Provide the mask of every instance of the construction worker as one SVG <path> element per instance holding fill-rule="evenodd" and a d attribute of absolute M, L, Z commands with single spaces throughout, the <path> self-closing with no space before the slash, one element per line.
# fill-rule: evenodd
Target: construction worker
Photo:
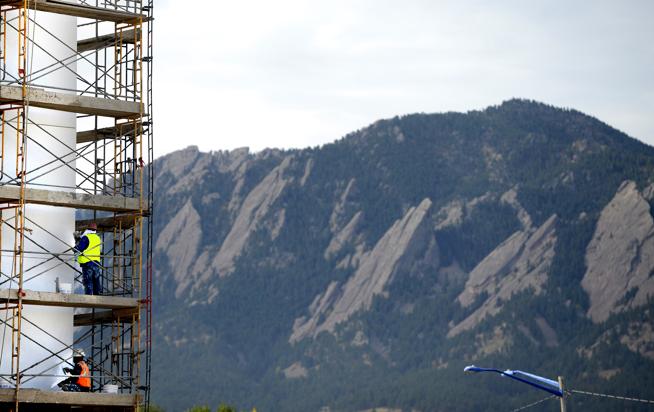
<path fill-rule="evenodd" d="M 85 294 L 90 295 L 102 295 L 101 272 L 101 268 L 100 263 L 102 251 L 102 240 L 97 234 L 97 224 L 93 221 L 81 236 L 75 247 L 76 250 L 79 254 L 77 259 L 82 271 L 83 282 Z"/>
<path fill-rule="evenodd" d="M 73 361 L 75 365 L 74 368 L 63 367 L 65 373 L 74 375 L 58 384 L 58 385 L 63 391 L 76 392 L 90 392 L 91 388 L 91 384 L 90 371 L 88 366 L 84 360 L 85 354 L 82 349 L 73 349 Z"/>

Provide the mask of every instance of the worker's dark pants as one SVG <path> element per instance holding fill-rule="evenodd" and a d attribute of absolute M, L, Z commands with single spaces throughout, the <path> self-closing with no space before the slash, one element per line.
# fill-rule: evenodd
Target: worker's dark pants
<path fill-rule="evenodd" d="M 90 392 L 90 388 L 81 386 L 76 383 L 60 383 L 59 385 L 62 390 L 62 391 L 73 392 Z"/>
<path fill-rule="evenodd" d="M 102 293 L 101 274 L 100 265 L 96 262 L 92 261 L 81 264 L 85 294 L 90 295 L 101 295 Z"/>

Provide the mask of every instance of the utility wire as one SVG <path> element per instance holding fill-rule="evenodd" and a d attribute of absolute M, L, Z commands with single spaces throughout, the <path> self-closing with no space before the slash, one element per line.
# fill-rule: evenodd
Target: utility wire
<path fill-rule="evenodd" d="M 549 400 L 552 399 L 558 398 L 558 396 L 554 395 L 552 395 L 547 397 L 527 405 L 512 410 L 512 412 L 514 412 L 524 410 L 532 407 Z"/>
<path fill-rule="evenodd" d="M 643 403 L 654 404 L 654 400 L 641 399 L 614 395 L 604 394 L 592 392 L 577 390 L 572 389 L 568 392 L 574 393 L 593 396 L 608 398 L 628 401 L 639 402 Z"/>
<path fill-rule="evenodd" d="M 599 397 L 627 401 L 637 402 L 649 404 L 654 404 L 654 400 L 635 398 L 615 395 L 605 394 L 593 392 L 571 389 L 572 390 L 566 390 L 567 393 L 572 394 L 579 394 Z M 552 399 L 558 398 L 557 396 L 553 395 L 537 401 L 512 410 L 512 412 L 521 411 L 533 407 L 546 401 Z"/>

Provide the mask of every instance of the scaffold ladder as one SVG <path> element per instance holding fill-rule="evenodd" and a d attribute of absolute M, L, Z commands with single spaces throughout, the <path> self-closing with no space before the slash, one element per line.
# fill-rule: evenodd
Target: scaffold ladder
<path fill-rule="evenodd" d="M 27 140 L 26 131 L 29 107 L 28 92 L 27 57 L 28 25 L 29 19 L 27 5 L 28 0 L 24 0 L 23 5 L 18 11 L 18 73 L 22 88 L 22 107 L 18 107 L 16 119 L 16 156 L 15 175 L 19 183 L 19 197 L 18 204 L 15 209 L 14 234 L 14 256 L 12 276 L 18 282 L 17 295 L 17 302 L 12 321 L 12 343 L 16 342 L 12 348 L 12 371 L 15 381 L 15 412 L 19 412 L 19 394 L 21 383 L 20 363 L 21 355 L 22 322 L 23 298 L 24 294 L 23 289 L 25 225 L 25 201 Z"/>

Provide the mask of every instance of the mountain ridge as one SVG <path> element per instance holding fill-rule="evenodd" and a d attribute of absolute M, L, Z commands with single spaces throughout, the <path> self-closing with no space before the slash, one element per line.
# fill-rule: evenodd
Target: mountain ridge
<path fill-rule="evenodd" d="M 226 402 L 272 410 L 361 410 L 385 406 L 408 410 L 478 410 L 480 406 L 506 405 L 460 373 L 466 362 L 518 362 L 521 368 L 545 374 L 565 374 L 568 380 L 593 390 L 626 388 L 642 397 L 652 397 L 646 366 L 650 366 L 652 293 L 646 268 L 653 254 L 649 233 L 654 176 L 654 149 L 583 113 L 516 98 L 484 110 L 464 113 L 414 114 L 379 121 L 322 147 L 249 153 L 247 149 L 202 153 L 194 146 L 155 161 L 157 195 L 155 297 L 160 302 L 156 335 L 162 345 L 155 348 L 155 362 L 165 375 L 192 367 L 213 389 L 210 394 L 186 385 L 189 401 Z M 535 394 L 481 378 L 489 390 L 511 396 L 515 407 Z M 180 410 L 184 398 L 170 398 L 170 383 L 159 380 L 154 400 Z M 616 253 L 611 273 L 601 271 L 606 249 Z M 576 406 L 605 409 L 593 400 L 579 399 Z M 635 388 L 626 384 L 634 374 L 645 382 Z M 446 391 L 430 392 L 427 382 L 442 386 Z M 192 356 L 199 351 L 208 355 L 201 362 Z M 631 238 L 629 227 L 643 229 Z M 608 286 L 595 288 L 608 275 Z M 615 222 L 628 221 L 627 230 Z"/>

